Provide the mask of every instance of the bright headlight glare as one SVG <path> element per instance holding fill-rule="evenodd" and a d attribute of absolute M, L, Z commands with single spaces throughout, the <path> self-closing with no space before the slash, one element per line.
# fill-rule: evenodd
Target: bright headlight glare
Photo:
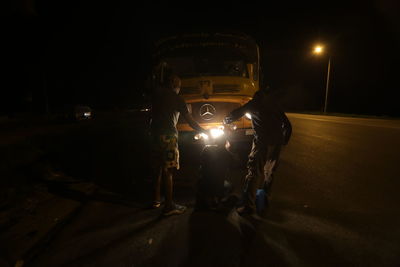
<path fill-rule="evenodd" d="M 200 135 L 203 139 L 207 140 L 209 138 L 207 134 L 201 133 Z"/>
<path fill-rule="evenodd" d="M 210 130 L 210 133 L 213 138 L 217 138 L 223 135 L 224 133 L 223 129 L 218 128 L 214 128 Z"/>
<path fill-rule="evenodd" d="M 251 114 L 249 113 L 245 113 L 246 118 L 250 119 L 251 121 Z"/>
<path fill-rule="evenodd" d="M 204 140 L 208 140 L 208 138 L 209 138 L 207 134 L 201 133 L 200 134 L 196 134 L 194 137 L 195 140 L 204 139 Z"/>

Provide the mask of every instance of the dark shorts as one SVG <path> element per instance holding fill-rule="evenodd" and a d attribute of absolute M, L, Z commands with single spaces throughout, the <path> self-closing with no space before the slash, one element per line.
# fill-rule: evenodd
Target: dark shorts
<path fill-rule="evenodd" d="M 153 158 L 158 166 L 165 168 L 174 168 L 179 169 L 179 157 L 178 140 L 175 135 L 160 135 L 156 136 L 153 136 L 153 146 L 152 150 Z"/>

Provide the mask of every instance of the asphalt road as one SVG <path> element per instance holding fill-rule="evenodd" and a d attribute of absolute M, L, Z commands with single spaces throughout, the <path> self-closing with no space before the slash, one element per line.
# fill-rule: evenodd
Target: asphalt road
<path fill-rule="evenodd" d="M 400 120 L 391 120 L 348 118 L 290 114 L 294 130 L 292 139 L 282 156 L 283 161 L 280 167 L 274 188 L 269 222 L 262 226 L 263 240 L 280 255 L 279 259 L 292 266 L 398 266 L 400 262 L 400 212 L 398 205 L 400 198 L 398 193 L 400 172 L 399 168 L 400 158 Z"/>
<path fill-rule="evenodd" d="M 83 177 L 91 177 L 90 180 L 105 186 L 115 194 L 98 193 L 96 197 L 85 198 L 79 211 L 52 237 L 50 242 L 30 262 L 30 266 L 400 266 L 400 211 L 398 207 L 400 182 L 400 120 L 363 119 L 358 118 L 288 114 L 293 126 L 293 136 L 288 146 L 282 151 L 281 164 L 276 174 L 271 199 L 271 206 L 264 222 L 242 219 L 234 210 L 228 209 L 218 212 L 194 212 L 193 209 L 198 150 L 183 150 L 183 162 L 191 168 L 183 169 L 176 182 L 176 199 L 190 207 L 184 215 L 162 218 L 159 210 L 146 209 L 150 187 L 146 183 L 147 173 L 135 171 L 133 166 L 142 167 L 148 163 L 141 155 L 134 161 L 126 157 L 145 147 L 143 141 L 136 139 L 132 142 L 132 134 L 139 128 L 128 119 L 116 121 L 113 117 L 108 120 L 109 124 L 95 122 L 76 132 L 76 136 L 87 135 L 64 146 L 72 151 L 84 143 L 87 151 L 68 163 L 70 174 L 79 175 L 79 171 L 86 168 Z M 133 198 L 121 198 L 118 194 L 130 193 L 127 188 L 138 187 Z M 125 190 L 114 190 L 119 186 L 111 186 L 122 177 L 117 184 Z M 81 161 L 87 162 L 74 169 L 75 163 Z M 125 132 L 116 139 L 114 135 L 121 131 Z"/>

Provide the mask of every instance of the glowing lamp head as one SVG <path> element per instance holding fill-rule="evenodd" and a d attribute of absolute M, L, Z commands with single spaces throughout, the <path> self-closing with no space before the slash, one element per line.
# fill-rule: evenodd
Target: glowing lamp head
<path fill-rule="evenodd" d="M 323 46 L 319 45 L 317 45 L 316 47 L 315 45 L 314 51 L 313 49 L 314 54 L 319 54 L 323 53 Z"/>

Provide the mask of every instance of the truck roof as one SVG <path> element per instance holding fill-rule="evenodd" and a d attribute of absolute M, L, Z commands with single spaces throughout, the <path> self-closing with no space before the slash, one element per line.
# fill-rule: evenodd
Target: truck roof
<path fill-rule="evenodd" d="M 246 34 L 238 32 L 197 32 L 195 33 L 188 33 L 172 35 L 162 38 L 155 42 L 153 51 L 153 58 L 156 59 L 172 53 L 176 53 L 178 51 L 182 51 L 194 49 L 209 48 L 223 48 L 241 51 L 245 57 L 252 61 L 257 61 L 258 55 L 258 46 L 255 40 L 250 36 Z"/>

